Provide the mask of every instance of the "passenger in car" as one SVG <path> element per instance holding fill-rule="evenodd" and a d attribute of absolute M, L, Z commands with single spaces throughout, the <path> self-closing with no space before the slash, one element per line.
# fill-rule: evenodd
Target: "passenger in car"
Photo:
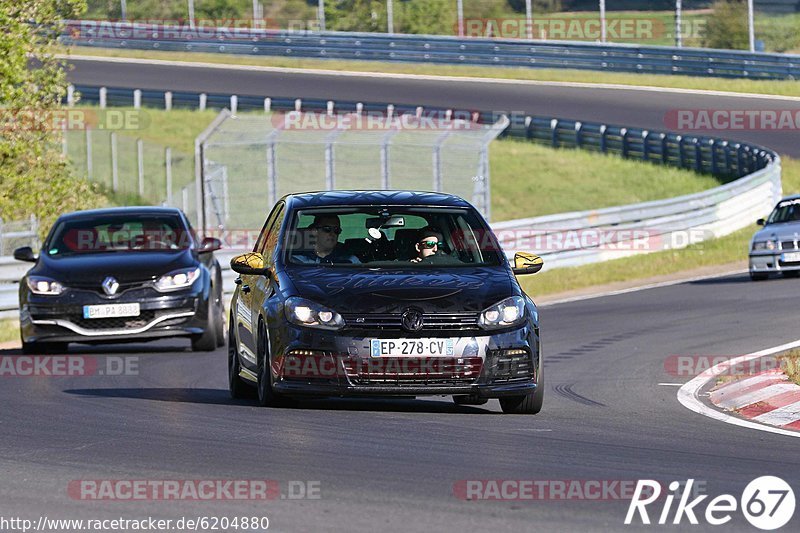
<path fill-rule="evenodd" d="M 314 250 L 299 251 L 292 254 L 292 259 L 297 262 L 305 264 L 326 264 L 341 263 L 360 264 L 361 262 L 357 257 L 345 249 L 343 245 L 338 242 L 338 237 L 342 232 L 340 220 L 337 215 L 316 215 L 312 224 L 308 227 L 314 243 Z"/>
<path fill-rule="evenodd" d="M 419 230 L 415 245 L 416 257 L 412 258 L 411 262 L 417 263 L 427 259 L 433 259 L 440 250 L 440 248 L 443 244 L 443 234 L 436 228 L 428 226 Z"/>

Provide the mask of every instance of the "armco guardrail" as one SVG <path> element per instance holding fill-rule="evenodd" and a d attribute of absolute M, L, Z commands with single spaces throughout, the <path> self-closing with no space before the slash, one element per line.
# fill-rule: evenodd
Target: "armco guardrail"
<path fill-rule="evenodd" d="M 760 79 L 800 79 L 800 56 L 711 49 L 683 48 L 613 44 L 448 37 L 444 36 L 333 32 L 286 31 L 234 28 L 206 28 L 201 31 L 190 31 L 175 27 L 123 22 L 89 21 L 69 21 L 60 40 L 67 45 L 125 49 L 213 53 L 331 59 L 367 60 L 544 68 L 563 68 L 623 72 Z"/>
<path fill-rule="evenodd" d="M 752 224 L 757 217 L 766 214 L 781 196 L 781 168 L 779 156 L 775 152 L 754 145 L 710 137 L 692 136 L 552 118 L 518 116 L 513 118 L 504 134 L 555 147 L 574 147 L 714 174 L 732 181 L 713 189 L 676 198 L 624 206 L 501 222 L 492 224 L 507 254 L 522 250 L 538 253 L 545 258 L 547 268 L 573 266 L 613 259 L 633 254 L 682 247 L 703 237 L 724 235 Z M 196 107 L 203 100 L 210 106 L 224 106 L 234 102 L 240 109 L 295 110 L 322 112 L 357 111 L 407 113 L 421 112 L 419 107 L 384 104 L 213 94 L 177 93 L 171 99 L 175 105 Z M 30 265 L 0 256 L 0 318 L 16 307 L 16 283 Z M 103 93 L 104 103 L 130 106 L 135 90 L 92 87 L 77 87 L 85 101 L 98 103 Z M 229 260 L 237 251 L 228 250 L 217 255 L 224 270 L 223 279 L 226 293 L 232 292 L 235 275 L 228 268 Z M 142 104 L 164 105 L 164 93 L 137 90 Z M 494 122 L 495 113 L 480 113 L 479 119 Z M 675 234 L 695 236 L 689 240 L 674 241 Z"/>
<path fill-rule="evenodd" d="M 770 210 L 781 194 L 781 169 L 779 156 L 770 150 L 746 143 L 705 136 L 689 135 L 554 118 L 513 115 L 503 135 L 518 137 L 554 147 L 576 148 L 595 151 L 713 174 L 731 182 L 709 191 L 678 198 L 627 206 L 499 223 L 492 226 L 503 231 L 502 240 L 507 250 L 526 249 L 540 253 L 546 257 L 549 267 L 578 265 L 620 257 L 632 253 L 685 246 L 687 240 L 672 242 L 670 234 L 681 231 L 694 241 L 705 232 L 720 236 L 743 227 Z M 266 97 L 249 95 L 172 93 L 115 88 L 77 86 L 83 99 L 91 103 L 129 106 L 133 104 L 163 106 L 165 102 L 184 107 L 228 107 L 234 110 L 258 110 L 275 111 L 294 110 L 324 113 L 359 112 L 405 114 L 423 113 L 421 107 L 388 104 Z M 602 232 L 603 240 L 597 245 L 582 243 L 580 237 Z M 477 117 L 478 121 L 494 123 L 501 112 L 480 112 Z M 427 112 L 454 114 L 453 110 L 426 108 Z M 647 232 L 646 250 L 640 249 L 641 232 Z M 576 236 L 580 246 L 573 246 Z M 550 249 L 549 243 L 555 243 L 555 249 Z"/>

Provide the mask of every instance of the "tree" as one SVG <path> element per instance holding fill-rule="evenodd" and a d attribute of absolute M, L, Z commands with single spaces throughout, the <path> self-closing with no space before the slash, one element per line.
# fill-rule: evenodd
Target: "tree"
<path fill-rule="evenodd" d="M 55 45 L 61 30 L 61 20 L 76 17 L 85 6 L 84 0 L 0 0 L 0 81 L 0 214 L 6 220 L 19 220 L 36 213 L 45 230 L 60 212 L 96 205 L 103 198 L 87 182 L 72 178 L 60 150 L 61 133 L 54 125 L 67 85 L 64 62 L 55 56 Z"/>
<path fill-rule="evenodd" d="M 387 31 L 386 7 L 384 1 L 374 0 L 327 0 L 325 5 L 326 29 L 338 31 L 383 32 Z"/>
<path fill-rule="evenodd" d="M 399 3 L 395 10 L 396 21 L 395 26 L 401 33 L 416 34 L 429 34 L 438 35 L 455 33 L 456 17 L 450 0 L 415 0 Z"/>
<path fill-rule="evenodd" d="M 718 0 L 713 6 L 713 13 L 709 18 L 703 32 L 702 39 L 703 46 L 711 48 L 728 49 L 749 49 L 748 10 L 746 0 Z"/>

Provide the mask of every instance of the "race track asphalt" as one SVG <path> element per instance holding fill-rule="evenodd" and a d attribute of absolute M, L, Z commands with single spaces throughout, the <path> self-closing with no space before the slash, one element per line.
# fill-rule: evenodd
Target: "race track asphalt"
<path fill-rule="evenodd" d="M 544 528 L 556 531 L 621 531 L 629 500 L 587 501 L 464 501 L 454 496 L 454 487 L 462 480 L 590 480 L 627 481 L 650 478 L 666 482 L 695 478 L 711 496 L 729 492 L 738 498 L 748 481 L 763 475 L 776 475 L 795 483 L 800 477 L 796 439 L 723 424 L 688 411 L 676 401 L 677 385 L 689 379 L 664 370 L 670 355 L 739 355 L 798 339 L 797 302 L 800 280 L 779 279 L 753 284 L 745 274 L 543 307 L 541 317 L 547 386 L 544 410 L 537 417 L 502 415 L 496 401 L 480 407 L 455 407 L 448 398 L 408 400 L 323 400 L 303 402 L 295 409 L 260 409 L 251 401 L 230 401 L 227 392 L 225 350 L 204 354 L 190 353 L 186 341 L 172 340 L 149 344 L 69 348 L 72 355 L 138 357 L 138 375 L 3 379 L 0 389 L 2 436 L 0 443 L 2 516 L 79 518 L 214 516 L 268 516 L 276 531 L 531 531 Z M 654 128 L 662 127 L 664 112 L 675 107 L 778 106 L 779 102 L 610 90 L 320 77 L 313 74 L 220 73 L 212 71 L 77 62 L 70 79 L 78 83 L 147 88 L 374 101 L 489 109 L 499 108 Z M 278 481 L 285 493 L 290 481 L 319 481 L 322 494 L 319 500 L 236 502 L 86 501 L 70 497 L 67 488 L 71 479 L 268 479 Z M 796 156 L 799 150 L 790 134 L 753 132 L 736 135 Z M 724 530 L 751 530 L 740 512 Z M 713 530 L 709 525 L 689 527 L 685 518 L 680 529 Z"/>

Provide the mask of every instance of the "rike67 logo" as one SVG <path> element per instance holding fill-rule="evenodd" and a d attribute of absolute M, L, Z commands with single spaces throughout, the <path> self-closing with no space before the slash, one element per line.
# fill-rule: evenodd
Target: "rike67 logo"
<path fill-rule="evenodd" d="M 700 495 L 690 500 L 694 480 L 689 478 L 685 484 L 674 481 L 669 484 L 669 492 L 662 498 L 662 484 L 654 480 L 639 480 L 625 518 L 625 525 L 633 524 L 637 515 L 642 524 L 651 525 L 651 518 L 647 507 L 656 502 L 649 510 L 657 512 L 663 500 L 659 515 L 652 515 L 652 519 L 659 525 L 671 524 L 680 525 L 684 517 L 692 525 L 700 524 L 698 517 L 703 518 L 708 525 L 723 525 L 731 521 L 733 514 L 739 510 L 751 525 L 762 530 L 775 530 L 787 524 L 792 518 L 795 508 L 795 496 L 791 486 L 782 479 L 774 476 L 762 476 L 750 482 L 745 488 L 739 500 L 729 494 L 722 494 L 705 503 L 704 513 L 701 505 L 709 495 Z M 676 497 L 678 501 L 673 513 L 673 504 Z M 678 492 L 683 485 L 683 491 Z"/>

